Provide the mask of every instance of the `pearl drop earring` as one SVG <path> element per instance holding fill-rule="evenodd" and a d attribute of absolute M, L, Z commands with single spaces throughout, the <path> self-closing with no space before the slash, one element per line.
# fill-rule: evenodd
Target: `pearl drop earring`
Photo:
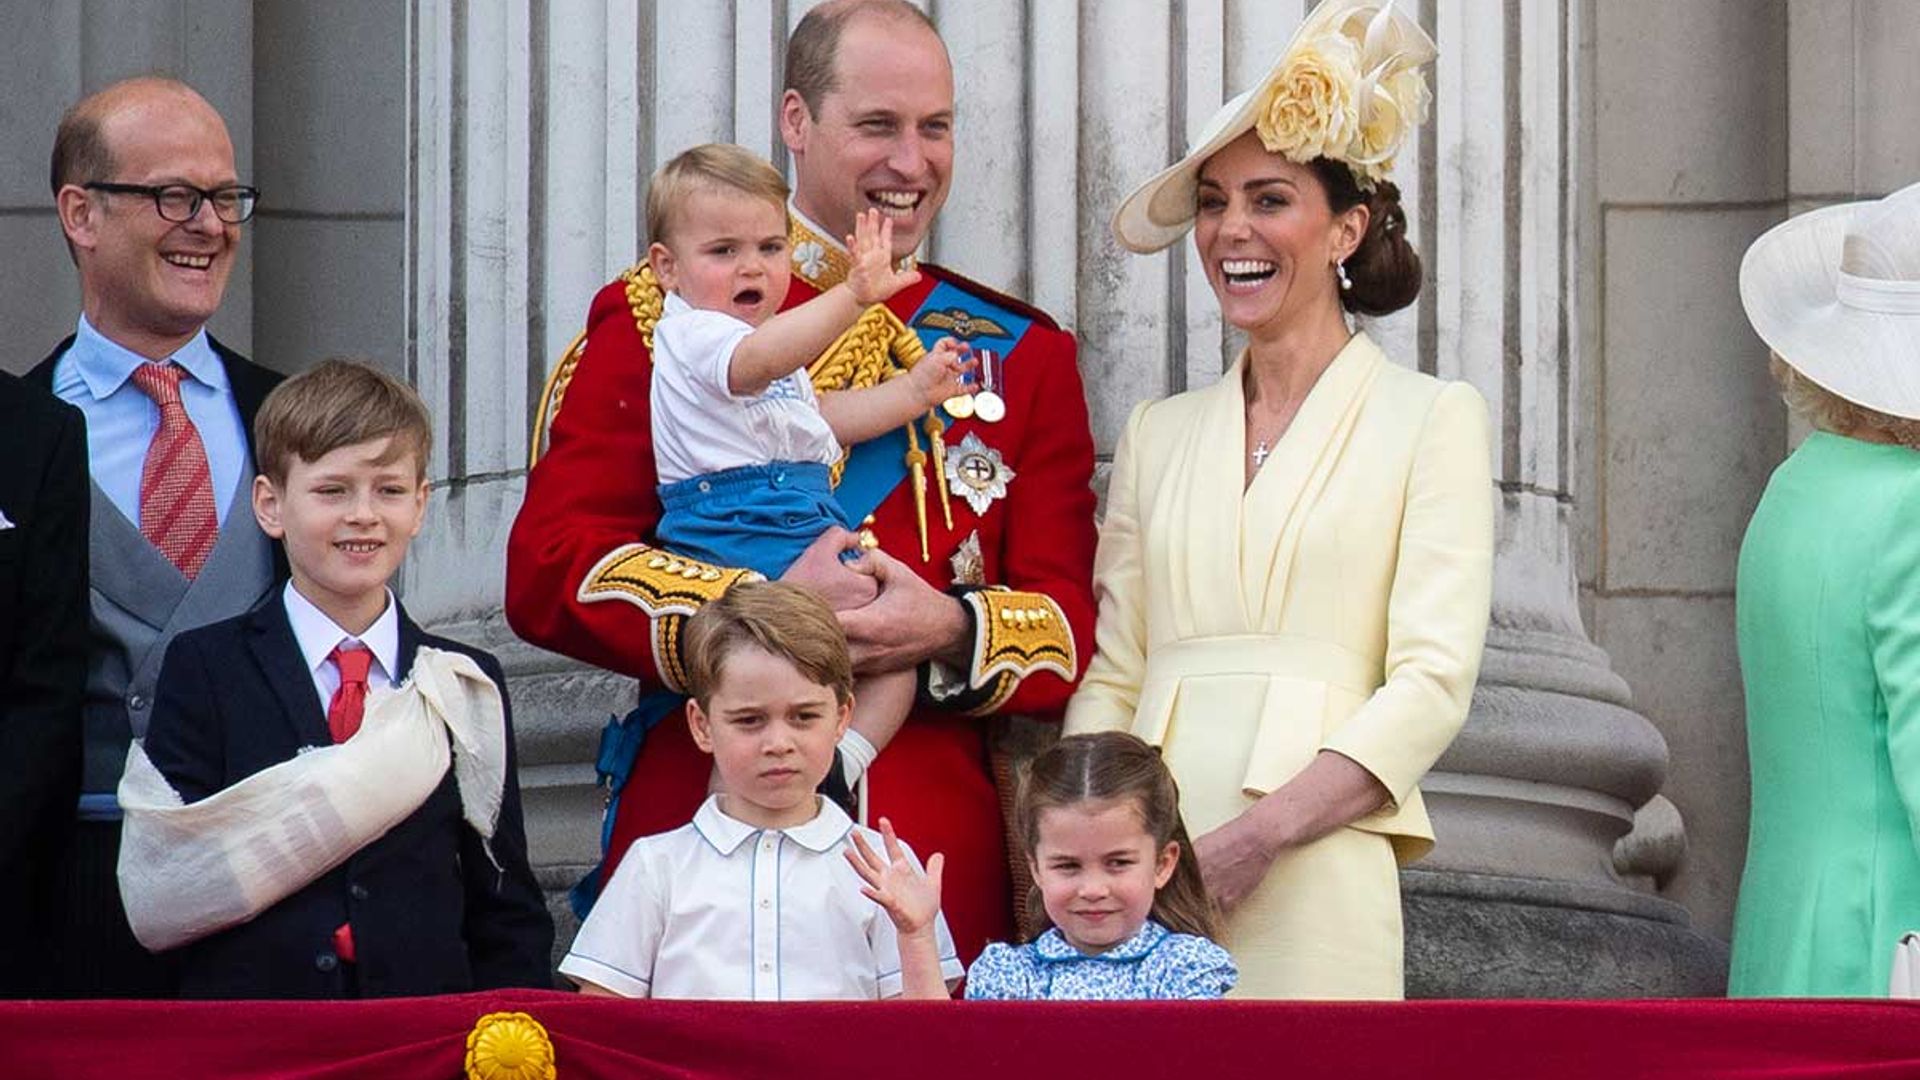
<path fill-rule="evenodd" d="M 1343 261 L 1336 263 L 1336 271 L 1340 286 L 1342 291 L 1350 291 L 1352 287 L 1352 282 L 1345 268 Z"/>

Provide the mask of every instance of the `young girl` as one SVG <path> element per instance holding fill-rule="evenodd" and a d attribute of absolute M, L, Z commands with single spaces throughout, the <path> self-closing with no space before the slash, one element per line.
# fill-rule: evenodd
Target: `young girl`
<path fill-rule="evenodd" d="M 1180 999 L 1221 998 L 1234 984 L 1238 972 L 1228 952 L 1211 941 L 1217 916 L 1204 888 L 1180 814 L 1176 784 L 1154 748 L 1128 733 L 1106 732 L 1063 738 L 1033 761 L 1021 784 L 1016 823 L 1035 880 L 1028 907 L 1034 940 L 1024 945 L 991 944 L 972 966 L 965 985 L 967 999 L 1060 1000 Z"/>

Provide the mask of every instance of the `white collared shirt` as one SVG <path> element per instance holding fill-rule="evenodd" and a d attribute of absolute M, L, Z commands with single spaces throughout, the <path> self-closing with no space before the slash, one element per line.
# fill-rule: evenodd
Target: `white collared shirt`
<path fill-rule="evenodd" d="M 834 464 L 842 451 L 819 408 L 816 394 L 804 365 L 771 383 L 755 396 L 736 396 L 730 389 L 729 373 L 732 354 L 754 327 L 723 312 L 693 308 L 676 293 L 667 293 L 653 336 L 652 429 L 658 483 L 668 484 L 737 467 L 786 462 Z"/>
<path fill-rule="evenodd" d="M 398 611 L 394 598 L 388 589 L 386 608 L 362 636 L 350 634 L 301 594 L 290 579 L 283 588 L 283 598 L 294 636 L 313 681 L 324 713 L 341 683 L 338 668 L 327 659 L 336 646 L 348 643 L 363 645 L 373 653 L 373 660 L 368 673 L 368 690 L 392 686 L 398 661 Z"/>
<path fill-rule="evenodd" d="M 902 983 L 895 926 L 885 912 L 860 892 L 861 880 L 842 854 L 856 826 L 837 805 L 823 798 L 813 820 L 784 830 L 763 830 L 723 814 L 715 797 L 709 797 L 686 827 L 635 840 L 581 928 L 559 971 L 626 996 L 720 1000 L 872 1000 L 900 995 Z M 943 976 L 951 983 L 964 973 L 943 916 L 935 924 Z M 876 851 L 883 850 L 878 832 L 861 829 Z"/>

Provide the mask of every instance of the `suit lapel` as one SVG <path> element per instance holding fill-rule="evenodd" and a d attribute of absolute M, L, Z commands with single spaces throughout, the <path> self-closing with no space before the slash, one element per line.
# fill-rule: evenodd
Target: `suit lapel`
<path fill-rule="evenodd" d="M 1164 533 L 1170 571 L 1184 580 L 1184 595 L 1220 598 L 1220 602 L 1202 605 L 1174 605 L 1179 618 L 1190 621 L 1178 628 L 1181 637 L 1245 633 L 1251 629 L 1248 611 L 1239 600 L 1238 568 L 1241 564 L 1243 475 L 1239 467 L 1244 439 L 1241 375 L 1245 355 L 1219 382 L 1200 391 L 1205 401 L 1198 421 L 1189 428 L 1167 479 L 1161 483 L 1153 514 L 1156 520 L 1184 523 Z"/>
<path fill-rule="evenodd" d="M 281 380 L 280 376 L 247 360 L 231 350 L 209 335 L 209 344 L 222 362 L 244 426 L 246 441 L 251 448 L 253 427 L 257 413 L 266 396 Z"/>
<path fill-rule="evenodd" d="M 54 369 L 59 359 L 73 344 L 77 335 L 71 333 L 22 378 L 51 392 L 53 387 L 53 379 Z"/>
<path fill-rule="evenodd" d="M 238 511 L 251 517 L 252 472 L 258 471 L 258 463 L 254 455 L 253 432 L 256 416 L 266 396 L 282 380 L 282 376 L 247 360 L 223 345 L 209 334 L 209 343 L 225 369 L 243 424 L 243 438 L 247 447 L 247 473 L 243 473 Z M 284 581 L 290 574 L 283 543 L 269 540 L 275 581 Z"/>
<path fill-rule="evenodd" d="M 398 620 L 398 644 L 396 660 L 398 670 L 392 673 L 393 684 L 398 687 L 410 673 L 418 650 L 423 643 L 424 633 L 410 618 L 395 597 Z"/>
<path fill-rule="evenodd" d="M 282 591 L 276 589 L 268 600 L 251 613 L 248 644 L 299 745 L 328 746 L 333 741 L 314 686 L 312 673 L 307 669 L 289 620 Z"/>

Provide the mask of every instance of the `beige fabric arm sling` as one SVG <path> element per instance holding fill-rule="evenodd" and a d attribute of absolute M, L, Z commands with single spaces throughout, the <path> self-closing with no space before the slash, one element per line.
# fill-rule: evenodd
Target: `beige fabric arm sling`
<path fill-rule="evenodd" d="M 466 821 L 485 839 L 491 839 L 503 796 L 506 750 L 504 708 L 499 690 L 470 657 L 421 647 L 405 684 L 371 694 L 362 726 L 347 742 L 305 751 L 196 803 L 185 804 L 135 741 L 117 794 L 125 816 L 117 876 L 130 923 L 138 941 L 153 952 L 173 948 L 246 921 L 327 873 L 416 811 L 439 785 L 451 761 Z"/>

